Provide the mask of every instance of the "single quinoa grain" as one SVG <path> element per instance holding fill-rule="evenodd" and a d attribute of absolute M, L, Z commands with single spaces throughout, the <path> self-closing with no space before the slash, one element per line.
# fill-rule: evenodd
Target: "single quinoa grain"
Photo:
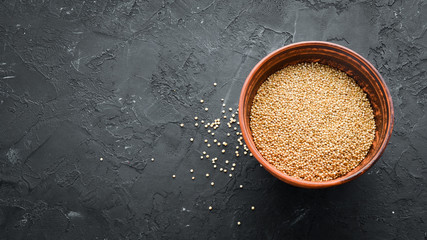
<path fill-rule="evenodd" d="M 373 111 L 366 95 L 353 79 L 343 72 L 326 65 L 315 63 L 303 63 L 295 65 L 288 66 L 271 75 L 260 87 L 253 101 L 250 118 L 250 126 L 256 147 L 267 161 L 278 169 L 291 176 L 310 181 L 324 181 L 334 179 L 346 174 L 353 169 L 364 159 L 372 144 L 375 134 L 375 123 Z"/>

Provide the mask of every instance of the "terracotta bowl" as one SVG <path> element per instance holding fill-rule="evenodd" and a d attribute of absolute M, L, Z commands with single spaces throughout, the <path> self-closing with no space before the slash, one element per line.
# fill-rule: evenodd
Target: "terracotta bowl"
<path fill-rule="evenodd" d="M 239 104 L 239 117 L 240 125 L 243 137 L 249 149 L 264 168 L 277 178 L 292 185 L 305 188 L 324 188 L 339 185 L 350 181 L 358 177 L 368 170 L 379 158 L 384 151 L 390 139 L 394 122 L 394 112 L 392 100 L 388 89 L 382 77 L 372 64 L 355 52 L 345 47 L 333 43 L 317 41 L 312 41 L 308 42 L 301 42 L 292 44 L 279 49 L 270 54 L 263 59 L 252 69 L 243 86 L 241 93 Z M 302 180 L 288 175 L 283 172 L 278 170 L 265 159 L 257 149 L 254 143 L 252 134 L 249 123 L 251 107 L 253 99 L 256 94 L 259 87 L 271 74 L 289 65 L 301 63 L 302 62 L 317 62 L 331 66 L 341 70 L 345 72 L 354 79 L 367 94 L 374 111 L 376 126 L 375 138 L 373 144 L 366 157 L 355 169 L 345 175 L 333 180 L 319 182 Z"/>

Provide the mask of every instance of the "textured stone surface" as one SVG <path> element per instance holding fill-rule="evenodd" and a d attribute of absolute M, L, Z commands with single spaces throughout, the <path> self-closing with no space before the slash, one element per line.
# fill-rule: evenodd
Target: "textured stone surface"
<path fill-rule="evenodd" d="M 179 0 L 175 1 L 9 1 L 0 2 L 0 171 L 0 239 L 244 239 L 427 239 L 427 72 L 427 3 L 421 0 L 341 1 L 337 3 L 328 0 L 264 1 Z M 263 56 L 284 45 L 302 40 L 326 40 L 344 45 L 360 53 L 376 66 L 389 86 L 394 101 L 396 117 L 394 132 L 389 145 L 379 162 L 359 179 L 339 187 L 321 190 L 310 190 L 295 188 L 278 181 L 258 165 L 255 159 L 243 155 L 234 161 L 231 150 L 223 156 L 238 163 L 232 179 L 213 168 L 210 162 L 199 157 L 205 146 L 201 141 L 208 137 L 204 128 L 194 128 L 194 116 L 209 120 L 220 115 L 220 99 L 224 97 L 226 105 L 235 108 L 243 82 L 250 70 Z M 209 154 L 224 159 L 217 148 L 210 147 Z M 203 98 L 210 111 L 205 112 L 198 101 Z M 207 171 L 212 176 L 208 179 L 203 176 Z"/>

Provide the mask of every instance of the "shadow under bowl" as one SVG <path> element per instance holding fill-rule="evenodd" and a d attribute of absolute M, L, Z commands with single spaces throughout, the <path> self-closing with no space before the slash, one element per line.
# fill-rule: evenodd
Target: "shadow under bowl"
<path fill-rule="evenodd" d="M 333 43 L 318 41 L 311 41 L 307 42 L 301 42 L 288 45 L 273 52 L 260 61 L 252 70 L 248 76 L 243 86 L 240 97 L 239 104 L 239 119 L 241 131 L 246 144 L 254 156 L 264 168 L 277 178 L 292 185 L 305 188 L 324 188 L 339 185 L 350 181 L 358 177 L 368 170 L 379 158 L 385 150 L 391 136 L 394 122 L 394 110 L 391 96 L 387 87 L 382 77 L 372 64 L 355 52 L 345 47 Z M 373 143 L 365 159 L 355 168 L 347 174 L 333 180 L 323 181 L 308 181 L 290 176 L 283 172 L 278 170 L 264 158 L 257 149 L 255 145 L 250 127 L 250 115 L 253 99 L 262 83 L 272 74 L 281 69 L 289 65 L 299 64 L 303 62 L 316 62 L 334 67 L 344 72 L 353 78 L 360 87 L 366 92 L 374 112 L 376 127 L 375 135 Z"/>

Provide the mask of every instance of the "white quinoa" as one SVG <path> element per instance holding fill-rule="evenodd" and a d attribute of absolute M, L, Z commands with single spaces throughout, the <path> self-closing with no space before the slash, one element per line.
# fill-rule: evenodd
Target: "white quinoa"
<path fill-rule="evenodd" d="M 271 75 L 260 87 L 253 101 L 250 118 L 250 126 L 256 146 L 265 159 L 279 170 L 291 176 L 310 181 L 324 181 L 334 179 L 346 174 L 353 169 L 364 159 L 372 144 L 375 134 L 375 123 L 373 111 L 366 95 L 353 79 L 343 72 L 326 65 L 315 63 L 303 63 L 295 65 L 288 66 Z"/>

